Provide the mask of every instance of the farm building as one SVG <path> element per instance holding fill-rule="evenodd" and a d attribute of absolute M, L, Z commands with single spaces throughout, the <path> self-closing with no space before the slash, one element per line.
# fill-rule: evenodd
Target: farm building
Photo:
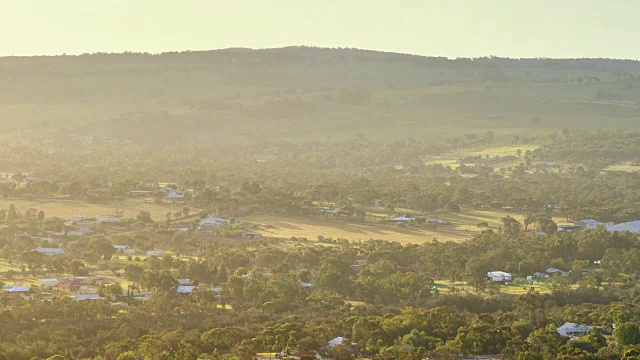
<path fill-rule="evenodd" d="M 640 221 L 631 221 L 633 222 L 620 223 L 620 224 L 608 226 L 607 229 L 609 232 L 613 232 L 617 231 L 620 232 L 629 231 L 635 233 L 640 233 Z"/>
<path fill-rule="evenodd" d="M 400 216 L 391 219 L 388 221 L 399 222 L 409 222 L 415 219 L 404 216 Z"/>
<path fill-rule="evenodd" d="M 160 250 L 150 250 L 146 252 L 147 257 L 148 256 L 155 256 L 160 257 L 164 256 L 164 252 Z"/>
<path fill-rule="evenodd" d="M 42 253 L 46 255 L 51 255 L 49 256 L 57 255 L 61 255 L 65 253 L 64 249 L 58 248 L 47 248 L 39 247 L 34 250 L 41 253 Z"/>
<path fill-rule="evenodd" d="M 211 216 L 203 219 L 199 222 L 201 226 L 210 227 L 221 226 L 230 224 L 230 220 Z"/>
<path fill-rule="evenodd" d="M 178 286 L 177 291 L 177 293 L 184 294 L 191 294 L 196 288 L 196 286 Z"/>
<path fill-rule="evenodd" d="M 8 288 L 5 289 L 5 292 L 10 293 L 28 293 L 30 290 L 31 289 L 27 286 L 23 286 L 15 285 L 15 286 Z"/>
<path fill-rule="evenodd" d="M 500 282 L 511 281 L 513 276 L 509 273 L 501 271 L 491 271 L 493 272 L 488 272 L 487 275 L 488 279 L 494 282 Z"/>

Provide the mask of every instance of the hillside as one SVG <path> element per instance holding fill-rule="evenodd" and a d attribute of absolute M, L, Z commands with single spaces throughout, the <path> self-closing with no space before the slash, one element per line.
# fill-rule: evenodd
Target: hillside
<path fill-rule="evenodd" d="M 578 59 L 574 60 L 481 58 L 455 60 L 350 49 L 326 49 L 302 47 L 264 50 L 234 49 L 200 52 L 166 53 L 157 55 L 132 53 L 45 57 L 0 57 L 0 118 L 4 128 L 3 139 L 9 142 L 38 140 L 58 146 L 90 141 L 108 141 L 153 147 L 181 142 L 200 143 L 297 141 L 362 137 L 385 141 L 412 138 L 418 140 L 439 142 L 466 134 L 484 133 L 491 129 L 499 135 L 542 136 L 563 128 L 588 128 L 634 129 L 640 119 L 640 62 L 602 59 Z"/>

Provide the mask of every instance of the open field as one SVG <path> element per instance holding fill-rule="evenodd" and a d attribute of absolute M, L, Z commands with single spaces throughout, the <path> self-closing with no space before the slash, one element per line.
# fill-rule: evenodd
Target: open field
<path fill-rule="evenodd" d="M 471 233 L 444 230 L 432 231 L 412 227 L 403 228 L 390 225 L 385 226 L 370 224 L 364 224 L 314 218 L 266 215 L 256 215 L 241 218 L 240 220 L 247 223 L 264 225 L 258 230 L 265 236 L 288 238 L 293 237 L 305 237 L 310 240 L 315 240 L 319 234 L 327 238 L 345 238 L 351 241 L 375 239 L 381 239 L 403 243 L 420 243 L 432 240 L 436 238 L 441 241 L 463 241 L 471 237 Z"/>
<path fill-rule="evenodd" d="M 405 243 L 422 243 L 436 239 L 440 241 L 464 241 L 481 232 L 483 228 L 477 228 L 476 223 L 487 221 L 490 227 L 496 229 L 500 224 L 500 218 L 510 215 L 522 222 L 522 215 L 515 214 L 504 211 L 472 210 L 466 210 L 460 213 L 452 213 L 442 214 L 438 216 L 445 221 L 450 221 L 452 225 L 443 225 L 436 231 L 413 227 L 400 227 L 392 225 L 357 223 L 318 218 L 268 215 L 255 215 L 243 217 L 240 221 L 251 224 L 260 225 L 258 231 L 266 236 L 286 238 L 295 237 L 304 237 L 310 240 L 316 240 L 318 235 L 335 239 L 340 238 L 352 241 L 365 241 L 371 239 L 380 239 Z M 562 222 L 564 218 L 555 218 L 555 222 Z"/>
<path fill-rule="evenodd" d="M 528 150 L 532 151 L 540 146 L 538 145 L 526 144 L 528 145 L 511 145 L 497 146 L 480 150 L 461 150 L 452 152 L 439 156 L 430 157 L 425 159 L 425 164 L 441 164 L 455 168 L 458 166 L 456 160 L 462 158 L 481 155 L 484 158 L 487 154 L 492 158 L 498 155 L 502 157 L 511 155 L 513 156 L 517 156 L 517 151 L 519 148 L 522 152 L 521 157 L 515 160 L 495 163 L 495 166 L 500 167 L 505 167 L 517 165 L 519 163 L 524 162 L 524 153 Z"/>
<path fill-rule="evenodd" d="M 626 162 L 622 162 L 616 163 L 611 165 L 604 170 L 609 171 L 613 171 L 632 172 L 636 172 L 640 171 L 640 166 L 635 166 L 631 164 L 633 163 L 628 161 Z"/>
<path fill-rule="evenodd" d="M 113 214 L 119 210 L 125 218 L 134 218 L 141 211 L 148 211 L 153 219 L 157 221 L 162 221 L 166 219 L 167 212 L 172 212 L 181 211 L 184 205 L 174 204 L 148 204 L 141 201 L 127 201 L 117 204 L 112 204 L 90 203 L 72 200 L 50 199 L 0 199 L 0 209 L 7 209 L 12 203 L 18 211 L 23 212 L 29 208 L 33 208 L 39 210 L 43 210 L 46 217 L 68 217 L 74 215 L 84 215 L 90 217 L 96 217 Z M 195 213 L 199 210 L 191 208 L 191 212 Z"/>

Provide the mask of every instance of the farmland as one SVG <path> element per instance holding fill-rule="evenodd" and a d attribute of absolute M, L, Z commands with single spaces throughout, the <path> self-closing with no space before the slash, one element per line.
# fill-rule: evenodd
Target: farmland
<path fill-rule="evenodd" d="M 458 242 L 467 240 L 484 229 L 476 227 L 476 223 L 487 222 L 494 230 L 501 225 L 500 219 L 508 215 L 516 215 L 503 211 L 492 211 L 466 210 L 459 213 L 449 213 L 441 215 L 443 221 L 449 221 L 451 225 L 443 225 L 435 231 L 422 228 L 409 226 L 403 227 L 385 223 L 360 223 L 318 218 L 275 215 L 257 215 L 241 217 L 239 220 L 251 226 L 255 226 L 264 236 L 284 238 L 299 237 L 315 240 L 320 236 L 335 239 L 347 239 L 351 241 L 364 241 L 372 239 L 381 239 L 405 244 L 412 243 L 417 244 L 431 241 L 435 239 L 439 241 L 453 241 Z M 555 220 L 561 223 L 561 218 Z M 514 216 L 520 220 L 520 216 Z"/>
<path fill-rule="evenodd" d="M 69 217 L 73 215 L 82 215 L 95 218 L 107 215 L 112 215 L 118 212 L 124 217 L 133 218 L 141 211 L 148 211 L 154 220 L 159 221 L 166 219 L 167 212 L 172 212 L 181 211 L 184 206 L 171 204 L 151 204 L 141 201 L 131 200 L 115 204 L 113 203 L 90 203 L 82 201 L 57 199 L 9 199 L 0 199 L 0 208 L 8 208 L 12 203 L 17 211 L 24 211 L 30 208 L 44 211 L 45 215 L 49 217 L 58 217 L 62 218 Z M 195 213 L 197 209 L 192 210 Z"/>

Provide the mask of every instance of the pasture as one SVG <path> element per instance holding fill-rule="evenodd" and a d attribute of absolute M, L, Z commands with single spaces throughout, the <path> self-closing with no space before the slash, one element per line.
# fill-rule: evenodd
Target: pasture
<path fill-rule="evenodd" d="M 181 211 L 185 205 L 175 204 L 165 204 L 145 203 L 144 201 L 130 200 L 120 203 L 115 204 L 91 203 L 73 200 L 55 199 L 9 199 L 0 199 L 0 209 L 7 209 L 12 203 L 18 212 L 23 212 L 30 208 L 44 211 L 46 217 L 58 217 L 62 218 L 74 215 L 83 215 L 89 217 L 96 217 L 115 214 L 116 212 L 120 212 L 124 218 L 135 218 L 140 211 L 148 211 L 154 221 L 165 221 L 167 212 L 174 212 Z M 196 213 L 199 209 L 191 208 L 191 213 Z"/>
<path fill-rule="evenodd" d="M 404 244 L 429 242 L 435 239 L 439 241 L 465 241 L 484 230 L 475 226 L 478 222 L 487 222 L 494 230 L 501 225 L 500 218 L 510 215 L 522 223 L 524 216 L 504 211 L 482 210 L 464 210 L 459 213 L 449 213 L 437 215 L 444 221 L 450 221 L 450 225 L 439 225 L 436 231 L 418 227 L 409 226 L 403 227 L 392 224 L 374 223 L 360 223 L 320 218 L 263 214 L 246 216 L 238 220 L 250 226 L 254 226 L 263 236 L 284 238 L 303 237 L 314 242 L 319 236 L 335 239 L 347 239 L 351 241 L 364 241 L 372 239 L 379 239 L 399 242 Z M 555 218 L 555 222 L 560 222 L 562 218 Z"/>

